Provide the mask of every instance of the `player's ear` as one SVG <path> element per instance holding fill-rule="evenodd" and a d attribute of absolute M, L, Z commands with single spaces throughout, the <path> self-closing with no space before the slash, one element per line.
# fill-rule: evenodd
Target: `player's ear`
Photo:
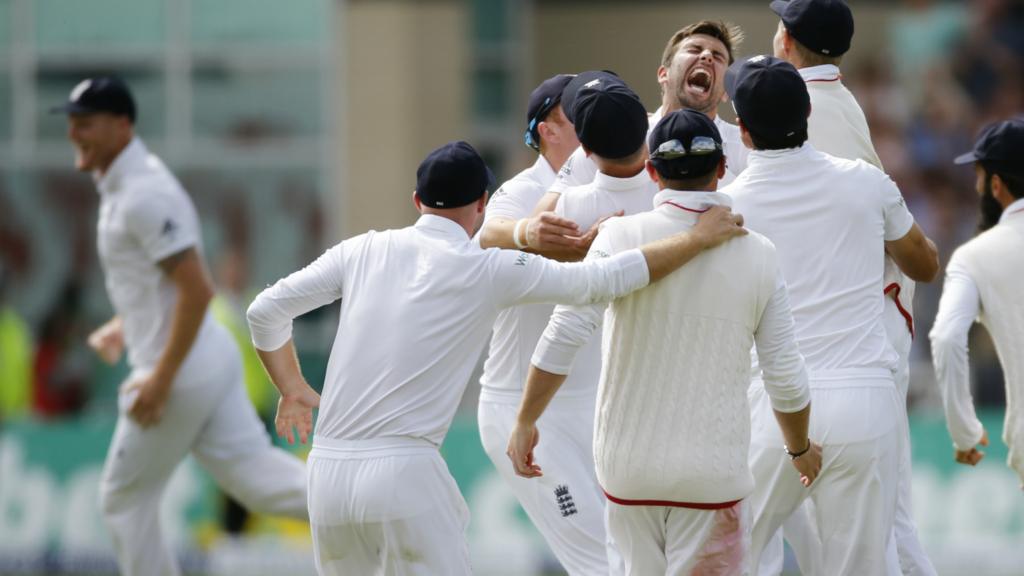
<path fill-rule="evenodd" d="M 657 183 L 659 182 L 658 177 L 657 171 L 650 159 L 645 161 L 645 167 L 646 171 L 653 182 Z"/>
<path fill-rule="evenodd" d="M 422 213 L 423 207 L 421 202 L 415 190 L 412 193 L 412 197 L 413 203 L 415 207 L 418 211 Z"/>
<path fill-rule="evenodd" d="M 476 210 L 479 215 L 485 212 L 487 200 L 488 200 L 489 195 L 486 191 L 478 200 L 477 203 Z"/>
<path fill-rule="evenodd" d="M 727 162 L 725 156 L 723 155 L 721 159 L 717 168 L 717 177 L 720 181 L 725 175 Z"/>

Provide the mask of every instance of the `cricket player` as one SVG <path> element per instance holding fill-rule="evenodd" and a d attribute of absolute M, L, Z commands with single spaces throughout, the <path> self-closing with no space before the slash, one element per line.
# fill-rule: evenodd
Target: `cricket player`
<path fill-rule="evenodd" d="M 930 335 L 935 371 L 942 395 L 948 428 L 954 444 L 954 459 L 959 463 L 974 466 L 985 456 L 977 447 L 989 445 L 987 433 L 975 413 L 970 391 L 967 340 L 970 327 L 977 318 L 991 334 L 1005 375 L 1007 403 L 1003 439 L 1009 450 L 1007 463 L 1018 476 L 1024 490 L 1024 416 L 1020 405 L 1024 391 L 1024 306 L 1020 297 L 1024 271 L 1024 167 L 1020 164 L 1024 154 L 1024 119 L 1019 117 L 989 125 L 983 130 L 972 151 L 957 158 L 957 164 L 973 163 L 976 174 L 976 189 L 980 197 L 983 232 L 956 250 L 948 265 L 938 312 Z"/>
<path fill-rule="evenodd" d="M 604 522 L 604 498 L 597 483 L 590 451 L 593 432 L 593 404 L 599 367 L 574 373 L 574 380 L 565 387 L 578 392 L 563 393 L 555 401 L 550 416 L 541 423 L 552 461 L 557 458 L 557 472 L 550 469 L 546 483 L 531 482 L 517 476 L 506 460 L 507 437 L 513 426 L 530 357 L 554 307 L 550 304 L 528 304 L 502 309 L 495 321 L 481 381 L 478 421 L 482 446 L 501 476 L 547 542 L 564 569 L 571 574 L 608 574 L 609 568 Z M 550 212 L 530 218 L 535 205 L 554 181 L 558 168 L 579 144 L 573 125 L 567 120 L 562 109 L 562 91 L 574 76 L 560 74 L 544 81 L 529 96 L 525 142 L 540 153 L 535 163 L 502 185 L 489 200 L 479 241 L 486 248 L 490 239 L 501 245 L 503 237 L 512 240 L 508 247 L 530 248 L 545 256 L 557 257 L 562 250 L 560 244 L 548 251 L 535 241 L 548 235 L 529 235 L 530 228 L 562 220 Z M 540 222 L 548 214 L 554 219 Z"/>
<path fill-rule="evenodd" d="M 657 73 L 657 79 L 662 95 L 661 106 L 649 117 L 649 127 L 653 128 L 664 114 L 683 108 L 698 110 L 713 119 L 723 137 L 725 155 L 727 163 L 727 173 L 721 184 L 726 185 L 745 168 L 748 151 L 740 139 L 738 128 L 717 116 L 717 106 L 725 100 L 724 77 L 726 68 L 735 61 L 734 55 L 743 39 L 743 32 L 739 27 L 722 22 L 704 20 L 684 27 L 676 32 L 666 44 Z M 539 208 L 547 209 L 554 204 L 556 195 L 568 187 L 586 184 L 592 181 L 598 168 L 581 147 L 564 164 L 555 183 Z M 570 105 L 566 110 L 570 120 L 574 120 L 574 112 Z"/>
<path fill-rule="evenodd" d="M 894 183 L 880 170 L 862 161 L 848 161 L 819 152 L 806 142 L 810 101 L 805 81 L 791 64 L 770 56 L 756 56 L 730 67 L 725 84 L 735 107 L 744 141 L 752 148 L 746 170 L 724 191 L 733 197 L 735 206 L 749 216 L 748 225 L 774 242 L 791 299 L 797 340 L 807 365 L 814 411 L 810 436 L 824 447 L 821 477 L 809 491 L 787 483 L 788 460 L 776 452 L 782 440 L 776 430 L 761 379 L 755 379 L 750 392 L 752 415 L 751 465 L 757 484 L 750 501 L 753 515 L 751 571 L 757 570 L 762 549 L 784 520 L 809 496 L 813 500 L 822 552 L 822 574 L 883 574 L 886 570 L 886 549 L 892 528 L 896 496 L 896 478 L 901 438 L 899 396 L 893 379 L 899 358 L 885 334 L 881 285 L 886 251 L 906 274 L 917 281 L 930 281 L 939 270 L 936 249 L 915 223 Z"/>
<path fill-rule="evenodd" d="M 608 529 L 623 555 L 627 574 L 745 574 L 748 525 L 741 501 L 754 489 L 747 462 L 750 426 L 747 392 L 750 382 L 750 348 L 756 341 L 766 376 L 766 385 L 797 470 L 787 480 L 811 485 L 820 466 L 821 452 L 808 441 L 809 394 L 807 375 L 793 335 L 793 321 L 773 245 L 762 236 L 752 234 L 702 254 L 660 284 L 613 301 L 609 306 L 595 429 L 594 455 L 600 483 L 608 499 Z M 590 257 L 599 260 L 645 242 L 690 229 L 701 213 L 716 205 L 730 205 L 730 198 L 714 191 L 725 170 L 722 139 L 713 121 L 699 111 L 681 110 L 667 114 L 650 133 L 650 157 L 644 172 L 657 181 L 660 190 L 652 202 L 654 210 L 606 222 L 592 245 Z M 557 307 L 534 356 L 515 429 L 509 439 L 509 453 L 518 474 L 543 478 L 535 448 L 538 444 L 537 420 L 563 381 L 577 349 L 601 323 L 602 306 L 562 307 Z"/>
<path fill-rule="evenodd" d="M 53 109 L 68 116 L 68 137 L 75 150 L 75 167 L 93 175 L 100 197 L 97 241 L 108 294 L 117 315 L 89 336 L 89 344 L 107 363 L 116 363 L 126 348 L 131 372 L 118 394 L 119 414 L 100 482 L 102 513 L 110 531 L 121 573 L 131 576 L 180 574 L 172 550 L 162 535 L 159 513 L 161 496 L 175 468 L 190 452 L 227 493 L 254 511 L 306 519 L 305 465 L 293 456 L 273 446 L 244 389 L 241 356 L 229 333 L 213 319 L 207 308 L 214 292 L 203 260 L 198 215 L 188 195 L 168 169 L 135 135 L 136 105 L 128 87 L 115 76 L 88 78 L 74 87 L 66 104 Z"/>
<path fill-rule="evenodd" d="M 843 84 L 839 66 L 845 53 L 849 50 L 854 32 L 854 18 L 849 6 L 842 0 L 775 0 L 770 7 L 780 18 L 773 42 L 774 55 L 793 64 L 805 81 L 811 104 L 811 114 L 808 120 L 808 142 L 821 152 L 851 160 L 859 159 L 885 170 L 872 144 L 870 132 L 864 113 L 851 92 Z M 898 493 L 890 573 L 911 576 L 934 576 L 936 572 L 921 545 L 913 519 L 911 505 L 911 460 L 909 427 L 905 412 L 909 378 L 909 358 L 913 335 L 913 297 L 916 284 L 901 272 L 891 257 L 886 256 L 883 289 L 885 294 L 884 321 L 887 335 L 900 356 L 896 382 L 901 398 L 900 407 L 904 407 Z M 819 572 L 814 555 L 820 547 L 816 542 L 798 542 L 814 526 L 796 526 L 801 520 L 808 517 L 809 510 L 800 510 L 785 525 L 786 533 L 805 572 Z M 782 568 L 781 538 L 775 545 L 774 569 L 762 570 L 762 574 L 779 574 Z M 772 562 L 767 552 L 761 561 Z"/>
<path fill-rule="evenodd" d="M 413 202 L 422 215 L 413 227 L 353 236 L 330 249 L 310 265 L 280 281 L 257 296 L 247 314 L 255 346 L 281 396 L 275 424 L 279 434 L 305 442 L 312 431 L 312 408 L 320 406 L 316 434 L 309 460 L 309 506 L 317 568 L 321 574 L 469 574 L 470 566 L 464 533 L 469 512 L 438 451 L 499 311 L 509 306 L 542 302 L 589 303 L 618 297 L 667 275 L 703 250 L 744 232 L 741 218 L 721 209 L 709 215 L 694 230 L 597 262 L 564 264 L 519 251 L 480 248 L 471 237 L 482 216 L 493 176 L 475 150 L 466 142 L 453 142 L 430 153 L 418 168 Z M 292 319 L 339 298 L 343 300 L 339 325 L 327 369 L 322 401 L 302 377 L 291 338 Z"/>

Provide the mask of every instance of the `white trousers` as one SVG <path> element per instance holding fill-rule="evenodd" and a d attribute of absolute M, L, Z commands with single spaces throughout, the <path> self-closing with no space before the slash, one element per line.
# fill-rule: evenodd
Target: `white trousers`
<path fill-rule="evenodd" d="M 320 576 L 342 576 L 469 575 L 471 571 L 465 533 L 469 518 L 468 509 L 436 446 L 425 440 L 403 437 L 389 437 L 371 440 L 348 441 L 316 438 L 308 462 L 309 507 L 316 567 Z"/>
<path fill-rule="evenodd" d="M 886 573 L 886 551 L 895 515 L 896 479 L 901 440 L 898 395 L 890 375 L 883 371 L 870 378 L 865 377 L 812 380 L 811 438 L 823 445 L 822 473 L 809 489 L 799 483 L 798 474 L 782 448 L 784 442 L 763 386 L 751 387 L 752 431 L 750 461 L 756 484 L 755 491 L 748 499 L 753 520 L 751 536 L 751 567 L 756 571 L 763 551 L 784 521 L 809 497 L 813 503 L 813 518 L 820 543 L 820 573 L 831 575 L 881 575 Z"/>
<path fill-rule="evenodd" d="M 171 576 L 180 574 L 173 552 L 161 533 L 159 514 L 160 499 L 174 469 L 190 452 L 226 492 L 253 511 L 306 519 L 305 467 L 301 460 L 273 446 L 243 387 L 241 361 L 233 343 L 216 351 L 195 351 L 187 358 L 174 382 L 161 419 L 157 425 L 143 429 L 126 414 L 135 394 L 122 392 L 119 397 L 119 417 L 107 455 L 100 487 L 100 498 L 105 521 L 111 534 L 121 573 L 127 576 Z"/>
<path fill-rule="evenodd" d="M 884 319 L 887 335 L 901 358 L 895 378 L 901 412 L 901 432 L 903 439 L 900 450 L 896 508 L 892 539 L 887 551 L 888 576 L 936 576 L 936 572 L 921 544 L 913 518 L 912 507 L 912 457 L 909 426 L 906 410 L 906 402 L 909 385 L 909 357 L 912 339 L 905 317 L 893 298 L 889 296 L 885 297 Z M 759 575 L 764 576 L 775 576 L 781 573 L 783 564 L 783 533 L 793 549 L 802 573 L 808 575 L 820 573 L 820 543 L 817 536 L 812 504 L 808 500 L 799 511 L 786 520 L 781 531 L 776 535 L 762 553 Z M 913 281 L 906 280 L 901 289 L 900 301 L 908 305 L 913 297 Z"/>
<path fill-rule="evenodd" d="M 595 397 L 561 398 L 555 397 L 537 423 L 540 439 L 534 454 L 543 471 L 543 477 L 530 479 L 517 476 L 506 454 L 509 437 L 516 418 L 518 404 L 510 401 L 493 401 L 482 398 L 478 408 L 478 419 L 481 441 L 486 453 L 529 517 L 550 546 L 555 556 L 570 575 L 609 574 L 609 562 L 617 568 L 611 573 L 621 573 L 621 558 L 607 537 L 605 527 L 605 497 L 597 481 L 592 448 Z"/>
<path fill-rule="evenodd" d="M 749 544 L 744 503 L 740 502 L 729 508 L 714 510 L 701 510 L 677 507 L 657 506 L 625 506 L 608 502 L 608 529 L 618 545 L 624 559 L 626 574 L 633 576 L 675 575 L 684 576 L 739 576 L 749 574 L 746 554 Z"/>

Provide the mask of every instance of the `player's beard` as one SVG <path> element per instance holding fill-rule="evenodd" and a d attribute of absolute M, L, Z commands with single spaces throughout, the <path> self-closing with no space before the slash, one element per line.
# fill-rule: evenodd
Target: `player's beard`
<path fill-rule="evenodd" d="M 980 209 L 979 230 L 983 232 L 991 228 L 997 224 L 1001 216 L 1004 209 L 994 197 L 992 191 L 991 183 L 992 177 L 988 176 L 986 179 L 983 193 L 980 197 L 979 204 Z"/>

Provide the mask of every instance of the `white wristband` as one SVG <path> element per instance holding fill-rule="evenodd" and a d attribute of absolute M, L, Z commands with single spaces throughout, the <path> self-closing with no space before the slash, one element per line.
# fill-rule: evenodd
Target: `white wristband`
<path fill-rule="evenodd" d="M 513 240 L 515 245 L 517 249 L 523 249 L 528 247 L 528 243 L 524 243 L 520 241 L 520 233 L 522 226 L 529 220 L 526 218 L 522 218 L 516 222 L 513 232 Z"/>

